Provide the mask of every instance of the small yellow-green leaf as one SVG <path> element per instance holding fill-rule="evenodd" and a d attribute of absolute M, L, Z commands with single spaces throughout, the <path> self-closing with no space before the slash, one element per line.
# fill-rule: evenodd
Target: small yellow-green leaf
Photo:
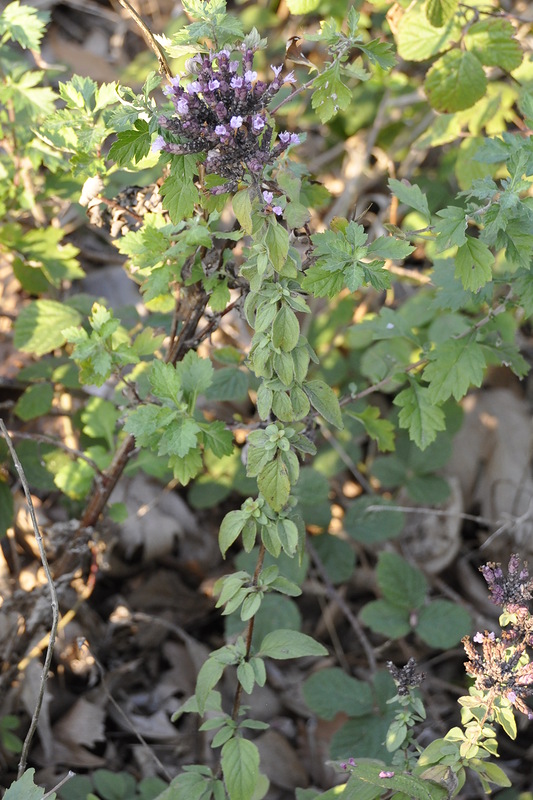
<path fill-rule="evenodd" d="M 250 235 L 253 227 L 251 214 L 252 206 L 250 196 L 250 191 L 247 189 L 243 189 L 235 194 L 232 200 L 232 208 L 239 223 L 245 232 Z"/>
<path fill-rule="evenodd" d="M 280 511 L 286 503 L 289 497 L 291 485 L 289 480 L 287 467 L 279 457 L 265 466 L 261 471 L 257 479 L 259 489 L 268 503 L 274 511 Z"/>
<path fill-rule="evenodd" d="M 292 351 L 296 346 L 298 342 L 300 331 L 298 320 L 294 312 L 288 307 L 284 305 L 277 313 L 272 326 L 272 343 L 275 347 L 287 352 Z"/>
<path fill-rule="evenodd" d="M 427 19 L 432 26 L 439 28 L 443 26 L 453 18 L 458 6 L 459 0 L 427 0 L 425 7 L 425 12 Z"/>

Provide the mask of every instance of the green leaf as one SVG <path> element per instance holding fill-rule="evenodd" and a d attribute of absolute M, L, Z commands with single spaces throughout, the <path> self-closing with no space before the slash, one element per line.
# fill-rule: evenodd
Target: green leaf
<path fill-rule="evenodd" d="M 409 612 L 405 609 L 391 603 L 385 600 L 376 600 L 368 603 L 362 608 L 359 616 L 362 622 L 369 628 L 375 632 L 387 637 L 395 639 L 405 636 L 411 631 L 411 626 L 409 620 Z"/>
<path fill-rule="evenodd" d="M 313 537 L 313 544 L 330 580 L 334 585 L 346 582 L 352 576 L 355 565 L 355 554 L 349 543 L 338 537 L 327 533 Z"/>
<path fill-rule="evenodd" d="M 409 242 L 399 239 L 397 239 L 393 236 L 380 236 L 368 245 L 367 252 L 369 256 L 374 256 L 381 259 L 399 260 L 403 260 L 416 249 Z"/>
<path fill-rule="evenodd" d="M 425 579 L 421 571 L 409 564 L 398 554 L 391 552 L 382 552 L 379 557 L 376 573 L 378 585 L 386 600 L 390 603 L 405 610 L 411 610 L 421 607 L 425 599 L 428 587 Z"/>
<path fill-rule="evenodd" d="M 21 778 L 11 784 L 4 795 L 4 800 L 42 800 L 45 793 L 44 789 L 35 785 L 34 780 L 35 769 L 31 768 L 25 771 Z M 47 800 L 55 800 L 57 794 L 53 792 L 47 795 Z"/>
<path fill-rule="evenodd" d="M 328 422 L 338 429 L 343 429 L 342 417 L 338 399 L 331 387 L 322 380 L 312 380 L 303 384 L 303 388 L 308 397 L 313 408 Z"/>
<path fill-rule="evenodd" d="M 210 359 L 206 358 L 201 358 L 194 350 L 190 350 L 185 356 L 182 361 L 176 364 L 176 371 L 183 391 L 189 396 L 205 393 L 213 382 L 214 370 Z"/>
<path fill-rule="evenodd" d="M 332 720 L 340 711 L 352 717 L 361 716 L 372 712 L 374 703 L 372 693 L 368 684 L 351 677 L 339 668 L 325 668 L 317 671 L 304 681 L 302 688 L 304 699 L 311 710 L 324 720 Z"/>
<path fill-rule="evenodd" d="M 287 352 L 292 351 L 298 343 L 300 333 L 300 329 L 297 317 L 293 311 L 284 304 L 277 313 L 272 325 L 272 342 L 273 346 Z"/>
<path fill-rule="evenodd" d="M 412 185 L 405 179 L 402 181 L 390 178 L 388 182 L 388 186 L 398 199 L 401 202 L 416 210 L 429 222 L 431 217 L 426 196 L 416 184 Z"/>
<path fill-rule="evenodd" d="M 218 458 L 231 455 L 234 448 L 233 435 L 231 431 L 225 427 L 224 423 L 220 419 L 210 423 L 198 423 L 203 435 L 205 447 L 210 449 L 214 454 Z"/>
<path fill-rule="evenodd" d="M 494 257 L 486 244 L 478 239 L 468 235 L 464 244 L 459 247 L 455 259 L 455 277 L 460 279 L 465 290 L 476 292 L 492 279 L 492 267 L 494 263 Z"/>
<path fill-rule="evenodd" d="M 317 113 L 322 123 L 328 122 L 338 111 L 347 108 L 352 98 L 352 93 L 342 81 L 340 75 L 340 62 L 336 59 L 332 66 L 328 68 L 315 78 L 312 85 L 314 89 L 311 102 L 313 108 Z"/>
<path fill-rule="evenodd" d="M 344 275 L 342 271 L 332 272 L 325 268 L 314 265 L 308 269 L 302 282 L 302 288 L 311 294 L 316 297 L 328 297 L 333 298 L 339 293 L 344 286 Z"/>
<path fill-rule="evenodd" d="M 399 23 L 396 38 L 399 57 L 409 61 L 424 61 L 450 48 L 453 42 L 459 39 L 461 32 L 460 23 L 453 17 L 442 27 L 434 27 L 427 17 L 422 3 L 418 2 L 404 13 Z"/>
<path fill-rule="evenodd" d="M 456 206 L 449 206 L 437 212 L 437 216 L 444 220 L 435 224 L 435 231 L 438 237 L 436 243 L 438 253 L 454 245 L 461 246 L 466 242 L 466 234 L 467 220 L 463 209 Z"/>
<path fill-rule="evenodd" d="M 431 68 L 427 74 L 424 86 L 430 105 L 436 110 L 442 112 L 457 112 L 471 107 L 485 94 L 487 87 L 487 79 L 480 61 L 470 52 L 456 49 L 450 51 L 440 58 Z"/>
<path fill-rule="evenodd" d="M 437 432 L 445 430 L 446 426 L 444 412 L 430 397 L 429 388 L 421 386 L 416 380 L 410 380 L 410 385 L 394 398 L 393 403 L 401 408 L 398 419 L 401 427 L 407 429 L 411 438 L 421 450 L 425 449 L 437 438 Z"/>
<path fill-rule="evenodd" d="M 265 242 L 270 260 L 275 270 L 279 272 L 282 268 L 287 258 L 289 247 L 289 232 L 271 216 L 267 219 L 267 230 L 265 236 Z"/>
<path fill-rule="evenodd" d="M 132 164 L 136 164 L 143 158 L 149 154 L 151 145 L 151 134 L 149 130 L 149 123 L 142 119 L 137 119 L 134 124 L 134 128 L 117 133 L 117 140 L 114 142 L 109 151 L 109 158 L 115 160 L 119 166 L 128 166 Z"/>
<path fill-rule="evenodd" d="M 214 658 L 210 657 L 204 663 L 200 669 L 198 674 L 196 686 L 195 695 L 197 701 L 199 714 L 203 715 L 204 713 L 208 697 L 211 691 L 221 678 L 225 668 L 224 664 Z"/>
<path fill-rule="evenodd" d="M 320 0 L 287 0 L 287 6 L 291 14 L 296 15 L 302 15 L 306 14 L 311 13 L 317 9 L 320 5 Z"/>
<path fill-rule="evenodd" d="M 229 800 L 253 800 L 254 795 L 259 776 L 259 752 L 256 745 L 250 741 L 237 736 L 224 744 L 221 753 L 221 764 Z"/>
<path fill-rule="evenodd" d="M 0 34 L 3 35 L 7 33 L 10 38 L 15 41 L 24 49 L 40 51 L 40 43 L 51 15 L 46 11 L 40 11 L 28 5 L 21 5 L 19 1 L 15 0 L 4 7 L 0 17 Z"/>
<path fill-rule="evenodd" d="M 326 656 L 328 652 L 325 647 L 316 641 L 311 637 L 298 631 L 282 629 L 279 629 L 267 634 L 262 641 L 257 655 L 282 660 L 310 656 Z"/>
<path fill-rule="evenodd" d="M 461 606 L 446 600 L 437 599 L 420 609 L 418 616 L 418 621 L 415 627 L 416 632 L 429 646 L 445 650 L 454 647 L 466 635 L 470 634 L 472 627 L 472 619 L 466 610 Z"/>
<path fill-rule="evenodd" d="M 464 40 L 467 50 L 471 52 L 486 66 L 497 66 L 509 73 L 519 67 L 522 62 L 523 54 L 520 43 L 513 37 L 514 27 L 510 21 L 503 19 L 492 19 L 488 18 L 476 22 L 468 28 Z"/>
<path fill-rule="evenodd" d="M 164 362 L 160 360 L 153 360 L 149 377 L 151 387 L 153 394 L 161 400 L 168 400 L 173 405 L 177 404 L 181 396 L 181 385 L 180 378 L 175 368 L 172 364 Z"/>
<path fill-rule="evenodd" d="M 458 401 L 466 394 L 471 385 L 479 387 L 482 383 L 485 365 L 485 358 L 481 346 L 472 339 L 466 337 L 462 339 L 453 339 L 443 343 L 438 343 L 432 352 L 432 359 L 425 369 L 423 375 L 424 379 L 429 382 L 429 398 L 436 404 L 440 404 L 452 395 Z"/>
<path fill-rule="evenodd" d="M 5 481 L 0 479 L 0 539 L 2 539 L 6 534 L 8 528 L 12 527 L 14 520 L 14 505 L 13 496 L 10 487 Z"/>
<path fill-rule="evenodd" d="M 264 466 L 257 479 L 258 486 L 265 499 L 274 511 L 280 511 L 287 502 L 290 494 L 290 490 L 291 486 L 286 465 L 279 457 Z"/>
<path fill-rule="evenodd" d="M 192 215 L 195 204 L 199 199 L 198 191 L 193 183 L 193 179 L 196 169 L 196 157 L 193 155 L 173 156 L 171 172 L 161 187 L 160 192 L 165 200 L 165 207 L 169 213 L 172 222 L 177 223 Z"/>
<path fill-rule="evenodd" d="M 14 410 L 17 416 L 24 421 L 34 419 L 47 413 L 51 407 L 54 394 L 54 387 L 49 383 L 38 383 L 28 387 L 18 400 L 15 406 Z"/>
<path fill-rule="evenodd" d="M 354 769 L 345 790 L 345 800 L 355 800 L 360 797 L 362 792 L 369 785 L 381 788 L 378 796 L 383 795 L 384 789 L 388 793 L 395 791 L 395 797 L 399 796 L 413 800 L 442 800 L 449 796 L 447 790 L 439 785 L 399 771 L 391 770 L 392 775 L 386 778 L 381 776 L 382 771 L 387 770 L 382 763 L 360 761 Z"/>
<path fill-rule="evenodd" d="M 229 401 L 234 401 L 241 402 L 247 399 L 249 386 L 249 379 L 247 373 L 236 367 L 223 367 L 214 371 L 211 384 L 205 393 L 208 400 Z"/>
<path fill-rule="evenodd" d="M 241 510 L 235 510 L 227 513 L 222 522 L 219 532 L 219 545 L 221 552 L 224 557 L 228 549 L 238 537 L 245 525 L 248 519 L 246 513 Z"/>
<path fill-rule="evenodd" d="M 394 451 L 394 434 L 395 428 L 391 421 L 380 418 L 380 411 L 378 407 L 369 405 L 362 412 L 358 412 L 349 410 L 347 413 L 362 423 L 368 436 L 377 442 L 379 451 Z"/>
<path fill-rule="evenodd" d="M 15 323 L 14 342 L 15 347 L 22 351 L 42 355 L 62 346 L 67 341 L 63 331 L 70 326 L 78 326 L 81 321 L 81 316 L 78 311 L 62 303 L 52 300 L 45 300 L 36 301 L 22 309 Z"/>
<path fill-rule="evenodd" d="M 449 22 L 454 16 L 460 0 L 427 0 L 425 7 L 425 11 L 427 19 L 432 26 L 439 28 Z"/>
<path fill-rule="evenodd" d="M 198 449 L 193 449 L 183 457 L 177 456 L 172 456 L 169 460 L 169 466 L 172 468 L 174 476 L 184 486 L 188 484 L 190 480 L 196 476 L 203 466 L 201 454 Z"/>
<path fill-rule="evenodd" d="M 197 447 L 198 439 L 198 434 L 201 430 L 198 424 L 192 418 L 182 417 L 173 421 L 167 426 L 159 444 L 158 454 L 163 455 L 176 456 L 181 459 Z"/>
<path fill-rule="evenodd" d="M 251 235 L 253 230 L 251 211 L 252 213 L 252 206 L 249 189 L 243 189 L 235 194 L 232 199 L 232 206 L 237 220 L 245 232 L 249 235 Z"/>
<path fill-rule="evenodd" d="M 405 521 L 403 512 L 387 510 L 387 506 L 391 505 L 390 501 L 377 497 L 362 497 L 355 500 L 348 508 L 344 518 L 344 527 L 347 533 L 355 540 L 365 544 L 374 545 L 378 542 L 386 541 L 398 537 L 403 529 Z M 368 506 L 383 507 L 384 511 L 368 511 Z"/>
<path fill-rule="evenodd" d="M 114 445 L 114 439 L 116 432 L 116 424 L 122 413 L 110 402 L 97 397 L 92 397 L 87 403 L 81 415 L 81 419 L 84 425 L 83 432 L 92 438 L 103 437 L 111 450 Z"/>

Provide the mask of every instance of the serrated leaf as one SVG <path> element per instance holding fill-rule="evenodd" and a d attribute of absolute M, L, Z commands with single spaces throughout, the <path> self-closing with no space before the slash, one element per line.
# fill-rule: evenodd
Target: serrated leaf
<path fill-rule="evenodd" d="M 355 554 L 352 548 L 348 542 L 338 537 L 328 533 L 324 533 L 320 535 L 313 537 L 313 545 L 328 575 L 331 582 L 335 585 L 343 583 L 349 580 L 353 573 L 355 565 Z"/>
<path fill-rule="evenodd" d="M 487 79 L 480 61 L 471 52 L 459 50 L 451 50 L 435 62 L 427 74 L 424 86 L 430 105 L 436 110 L 442 112 L 455 112 L 470 108 L 485 94 L 487 87 Z"/>
<path fill-rule="evenodd" d="M 351 677 L 339 668 L 333 667 L 319 670 L 304 681 L 302 688 L 304 699 L 311 710 L 324 720 L 332 720 L 340 711 L 352 717 L 358 717 L 372 712 L 374 703 L 372 693 L 368 684 Z"/>
<path fill-rule="evenodd" d="M 522 62 L 523 56 L 521 45 L 513 36 L 515 31 L 511 22 L 504 19 L 492 19 L 488 18 L 476 22 L 468 28 L 464 40 L 466 48 L 471 52 L 486 66 L 496 66 L 508 72 L 518 68 Z"/>
<path fill-rule="evenodd" d="M 259 648 L 258 656 L 267 657 L 282 660 L 310 656 L 326 656 L 328 652 L 325 647 L 309 636 L 298 631 L 283 629 L 278 629 L 267 634 L 263 639 Z"/>
<path fill-rule="evenodd" d="M 377 580 L 381 591 L 387 601 L 401 608 L 409 610 L 421 607 L 425 599 L 427 591 L 427 583 L 421 571 L 411 565 L 397 554 L 392 552 L 385 552 L 380 554 L 376 571 Z"/>
<path fill-rule="evenodd" d="M 322 123 L 328 122 L 339 110 L 344 110 L 349 104 L 352 98 L 352 94 L 348 88 L 342 81 L 340 75 L 340 62 L 336 59 L 334 64 L 316 77 L 313 83 L 313 91 L 311 103 L 313 108 L 317 113 Z"/>
<path fill-rule="evenodd" d="M 192 418 L 182 417 L 173 421 L 167 426 L 159 444 L 158 454 L 163 455 L 176 456 L 181 459 L 197 447 L 199 428 L 198 424 Z"/>
<path fill-rule="evenodd" d="M 205 393 L 206 398 L 210 400 L 227 401 L 242 401 L 247 399 L 249 384 L 248 374 L 242 370 L 236 367 L 223 367 L 214 371 L 212 381 Z"/>
<path fill-rule="evenodd" d="M 31 768 L 25 771 L 21 778 L 12 783 L 4 795 L 4 800 L 40 800 L 44 797 L 45 791 L 42 787 L 35 786 L 34 779 L 35 770 Z M 53 792 L 47 795 L 48 800 L 55 800 L 57 794 Z"/>
<path fill-rule="evenodd" d="M 438 222 L 435 226 L 435 231 L 438 237 L 436 243 L 437 251 L 440 252 L 454 245 L 461 246 L 466 242 L 466 232 L 467 222 L 465 212 L 462 208 L 454 206 L 449 206 L 437 212 L 437 216 L 441 218 L 443 222 Z"/>
<path fill-rule="evenodd" d="M 15 323 L 14 340 L 15 347 L 22 351 L 42 355 L 62 346 L 66 340 L 63 330 L 71 326 L 78 326 L 81 321 L 81 316 L 78 311 L 62 303 L 52 300 L 43 299 L 34 302 L 22 309 Z"/>
<path fill-rule="evenodd" d="M 151 387 L 153 394 L 161 400 L 168 400 L 173 404 L 177 404 L 181 396 L 181 386 L 180 379 L 175 367 L 169 363 L 165 363 L 159 360 L 154 360 L 152 364 L 149 378 Z"/>
<path fill-rule="evenodd" d="M 0 34 L 3 35 L 7 33 L 9 38 L 15 41 L 24 49 L 40 51 L 40 43 L 51 15 L 46 11 L 40 11 L 26 4 L 21 5 L 19 1 L 15 0 L 4 7 L 0 15 Z"/>
<path fill-rule="evenodd" d="M 224 744 L 221 754 L 221 764 L 229 800 L 252 800 L 257 784 L 259 776 L 259 752 L 255 743 L 237 736 Z"/>
<path fill-rule="evenodd" d="M 398 239 L 393 236 L 380 236 L 368 245 L 367 252 L 369 256 L 374 256 L 381 259 L 402 260 L 414 251 L 415 247 L 405 240 Z"/>
<path fill-rule="evenodd" d="M 186 155 L 173 157 L 171 172 L 161 187 L 160 192 L 165 201 L 165 206 L 173 223 L 177 223 L 191 216 L 194 210 L 195 204 L 199 199 L 198 191 L 193 182 L 196 166 L 196 159 L 194 155 Z"/>
<path fill-rule="evenodd" d="M 367 434 L 377 442 L 379 451 L 390 451 L 394 450 L 394 426 L 389 420 L 381 419 L 379 408 L 369 405 L 363 412 L 348 411 L 349 415 L 359 420 L 363 425 Z"/>
<path fill-rule="evenodd" d="M 378 497 L 362 497 L 357 499 L 348 507 L 343 521 L 346 532 L 355 540 L 365 544 L 373 544 L 398 537 L 404 527 L 405 519 L 402 512 L 394 510 L 386 510 L 390 502 Z M 371 511 L 367 510 L 369 506 L 383 506 L 385 510 Z"/>
<path fill-rule="evenodd" d="M 465 290 L 476 292 L 492 279 L 492 268 L 495 258 L 485 243 L 476 238 L 468 236 L 464 244 L 459 247 L 455 259 L 455 277 L 460 279 Z"/>
<path fill-rule="evenodd" d="M 417 211 L 429 222 L 431 217 L 426 196 L 421 190 L 419 186 L 415 184 L 411 185 L 407 180 L 398 180 L 390 178 L 388 182 L 389 187 L 399 201 L 406 204 Z"/>
<path fill-rule="evenodd" d="M 436 439 L 437 432 L 445 430 L 446 426 L 444 411 L 430 398 L 429 388 L 421 386 L 418 382 L 413 380 L 408 387 L 401 392 L 394 398 L 393 403 L 401 408 L 398 419 L 401 427 L 407 429 L 411 438 L 422 451 Z"/>
<path fill-rule="evenodd" d="M 311 294 L 316 297 L 328 297 L 333 298 L 339 293 L 344 286 L 344 273 L 340 270 L 333 272 L 315 265 L 308 269 L 302 283 L 302 288 Z"/>
<path fill-rule="evenodd" d="M 291 486 L 287 468 L 283 461 L 278 457 L 263 468 L 258 476 L 257 481 L 259 489 L 268 503 L 274 511 L 280 511 L 287 502 L 290 494 Z"/>
<path fill-rule="evenodd" d="M 175 370 L 182 388 L 185 393 L 189 396 L 205 393 L 213 381 L 214 371 L 211 361 L 207 358 L 201 358 L 195 351 L 190 350 L 181 361 L 176 364 Z"/>
<path fill-rule="evenodd" d="M 203 435 L 205 447 L 211 450 L 218 459 L 232 454 L 234 447 L 233 435 L 231 431 L 227 429 L 222 421 L 218 420 L 210 423 L 198 423 Z"/>
<path fill-rule="evenodd" d="M 452 396 L 458 401 L 466 394 L 471 385 L 478 387 L 482 384 L 485 365 L 485 360 L 481 346 L 471 339 L 466 338 L 462 339 L 453 339 L 446 342 L 437 344 L 432 353 L 432 360 L 424 370 L 423 377 L 429 384 L 429 397 L 435 404 L 440 404 Z"/>
<path fill-rule="evenodd" d="M 171 456 L 169 459 L 169 466 L 173 471 L 174 476 L 183 486 L 187 485 L 192 478 L 196 477 L 203 465 L 201 452 L 197 449 L 193 449 L 183 457 L 177 456 Z"/>
<path fill-rule="evenodd" d="M 428 645 L 445 650 L 451 648 L 460 642 L 463 637 L 471 632 L 472 626 L 472 620 L 469 614 L 462 606 L 443 599 L 437 599 L 420 609 L 415 629 L 417 633 Z"/>
<path fill-rule="evenodd" d="M 327 421 L 335 427 L 339 429 L 343 428 L 342 417 L 338 399 L 331 387 L 322 380 L 314 380 L 304 383 L 303 388 L 308 397 L 313 408 Z"/>
<path fill-rule="evenodd" d="M 434 27 L 427 18 L 423 4 L 419 2 L 415 5 L 409 7 L 399 22 L 396 37 L 399 57 L 409 61 L 424 61 L 450 48 L 453 42 L 457 41 L 462 29 L 453 16 L 443 27 Z"/>
<path fill-rule="evenodd" d="M 453 18 L 457 9 L 460 0 L 427 0 L 425 7 L 425 11 L 426 17 L 432 26 L 439 28 L 443 26 Z"/>
<path fill-rule="evenodd" d="M 132 164 L 136 164 L 143 158 L 149 154 L 151 145 L 151 135 L 148 122 L 142 119 L 137 119 L 131 129 L 117 133 L 117 139 L 112 145 L 109 151 L 109 158 L 114 159 L 119 166 L 127 166 Z"/>

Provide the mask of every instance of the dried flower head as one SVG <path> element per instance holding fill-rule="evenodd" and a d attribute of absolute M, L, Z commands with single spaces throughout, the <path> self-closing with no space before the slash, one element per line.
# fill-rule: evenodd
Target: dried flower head
<path fill-rule="evenodd" d="M 415 659 L 411 657 L 405 666 L 401 668 L 395 666 L 393 662 L 389 661 L 386 665 L 394 680 L 397 685 L 399 696 L 407 696 L 412 688 L 418 687 L 425 678 L 425 674 L 421 672 L 417 672 L 417 663 Z"/>
<path fill-rule="evenodd" d="M 254 48 L 248 48 L 243 51 L 242 63 L 237 60 L 230 61 L 231 52 L 227 49 L 190 59 L 189 74 L 195 78 L 184 86 L 179 78 L 174 78 L 164 92 L 173 101 L 175 112 L 172 117 L 160 116 L 159 125 L 181 139 L 179 143 L 168 142 L 159 135 L 153 145 L 153 149 L 175 154 L 206 153 L 205 171 L 227 178 L 226 183 L 211 190 L 215 195 L 234 190 L 246 172 L 259 177 L 267 164 L 271 162 L 291 145 L 299 143 L 299 137 L 286 131 L 281 132 L 274 147 L 272 141 L 274 132 L 265 108 L 284 83 L 293 81 L 292 75 L 281 78 L 281 67 L 272 67 L 274 78 L 269 84 L 257 79 L 257 72 L 253 70 Z"/>

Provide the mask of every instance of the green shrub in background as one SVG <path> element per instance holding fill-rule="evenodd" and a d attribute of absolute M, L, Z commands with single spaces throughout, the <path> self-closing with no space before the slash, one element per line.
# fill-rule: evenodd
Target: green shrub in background
<path fill-rule="evenodd" d="M 303 632 L 296 598 L 307 573 L 306 524 L 319 529 L 311 544 L 331 585 L 346 582 L 356 561 L 349 543 L 329 534 L 331 483 L 348 466 L 366 494 L 346 503 L 344 525 L 349 538 L 378 554 L 376 577 L 380 598 L 364 605 L 359 620 L 373 632 L 396 640 L 412 633 L 431 648 L 452 648 L 471 628 L 464 610 L 430 594 L 423 573 L 390 549 L 403 527 L 402 512 L 375 509 L 390 502 L 372 488 L 403 489 L 414 502 L 441 503 L 449 489 L 437 472 L 446 462 L 458 424 L 458 403 L 492 365 L 505 365 L 521 378 L 529 369 L 517 346 L 518 326 L 533 313 L 531 176 L 533 172 L 531 84 L 533 69 L 510 14 L 438 0 L 409 4 L 390 34 L 384 19 L 387 3 L 370 4 L 362 16 L 352 7 L 341 25 L 336 5 L 317 31 L 308 33 L 322 59 L 302 87 L 281 57 L 265 58 L 267 43 L 254 28 L 245 34 L 241 20 L 227 14 L 223 0 L 183 3 L 189 19 L 159 51 L 167 100 L 154 99 L 162 79 L 151 72 L 139 94 L 126 87 L 76 77 L 52 90 L 43 71 L 30 71 L 16 46 L 38 50 L 47 16 L 13 2 L 0 15 L 1 123 L 3 133 L 0 246 L 12 259 L 14 273 L 31 300 L 14 321 L 14 346 L 36 359 L 18 375 L 26 388 L 12 411 L 24 423 L 48 414 L 57 392 L 113 384 L 113 400 L 92 397 L 76 419 L 81 453 L 31 439 L 18 448 L 33 489 L 62 491 L 83 532 L 95 525 L 124 469 L 171 477 L 189 488 L 190 503 L 197 508 L 244 495 L 221 521 L 219 543 L 223 557 L 239 548 L 235 570 L 217 582 L 218 606 L 226 617 L 228 643 L 211 654 L 198 673 L 196 692 L 179 711 L 207 715 L 199 730 L 213 730 L 217 765 L 189 765 L 159 796 L 160 800 L 259 800 L 269 791 L 252 733 L 265 725 L 247 717 L 242 697 L 266 682 L 266 660 L 327 655 L 325 647 Z M 370 666 L 367 684 L 334 668 L 313 673 L 303 687 L 308 706 L 325 719 L 344 709 L 350 719 L 335 736 L 331 751 L 351 774 L 344 790 L 329 790 L 323 798 L 457 797 L 470 768 L 485 786 L 509 784 L 503 772 L 485 758 L 498 755 L 493 721 L 515 736 L 513 707 L 523 711 L 529 684 L 529 654 L 523 614 L 506 595 L 503 625 L 510 626 L 511 639 L 479 634 L 483 657 L 465 639 L 476 686 L 462 699 L 463 723 L 423 751 L 412 728 L 425 717 L 413 664 L 391 674 Z M 131 309 L 114 311 L 98 297 L 64 296 L 62 286 L 84 274 L 60 227 L 49 225 L 64 198 L 91 203 L 142 175 L 150 182 L 162 177 L 162 209 L 145 211 L 115 243 L 143 296 L 148 318 Z M 328 193 L 313 179 L 302 133 L 283 125 L 301 112 L 302 125 L 334 145 L 377 118 L 368 136 L 393 164 L 407 158 L 413 148 L 436 150 L 433 167 L 388 181 L 396 211 L 377 237 L 349 209 L 319 232 L 314 213 L 328 204 Z M 251 329 L 250 347 L 205 347 L 224 315 L 241 312 Z M 96 775 L 71 785 L 104 797 L 152 797 L 123 775 L 107 776 L 105 789 Z M 236 672 L 238 685 L 232 710 L 223 709 L 217 686 L 227 669 Z M 7 791 L 6 800 L 43 797 L 28 771 Z M 13 510 L 6 472 L 1 475 L 2 532 L 10 525 Z M 253 398 L 253 411 L 216 418 L 220 404 Z M 418 285 L 405 301 L 383 302 L 400 282 Z M 367 301 L 373 309 L 354 325 L 354 307 Z M 292 14 L 312 13 L 317 8 L 291 0 Z M 380 390 L 391 402 L 380 408 L 368 398 Z M 236 446 L 235 429 L 246 432 L 245 452 Z M 459 194 L 446 176 L 455 169 Z M 119 520 L 124 509 L 110 507 L 109 514 Z M 508 581 L 516 588 L 514 560 Z"/>

